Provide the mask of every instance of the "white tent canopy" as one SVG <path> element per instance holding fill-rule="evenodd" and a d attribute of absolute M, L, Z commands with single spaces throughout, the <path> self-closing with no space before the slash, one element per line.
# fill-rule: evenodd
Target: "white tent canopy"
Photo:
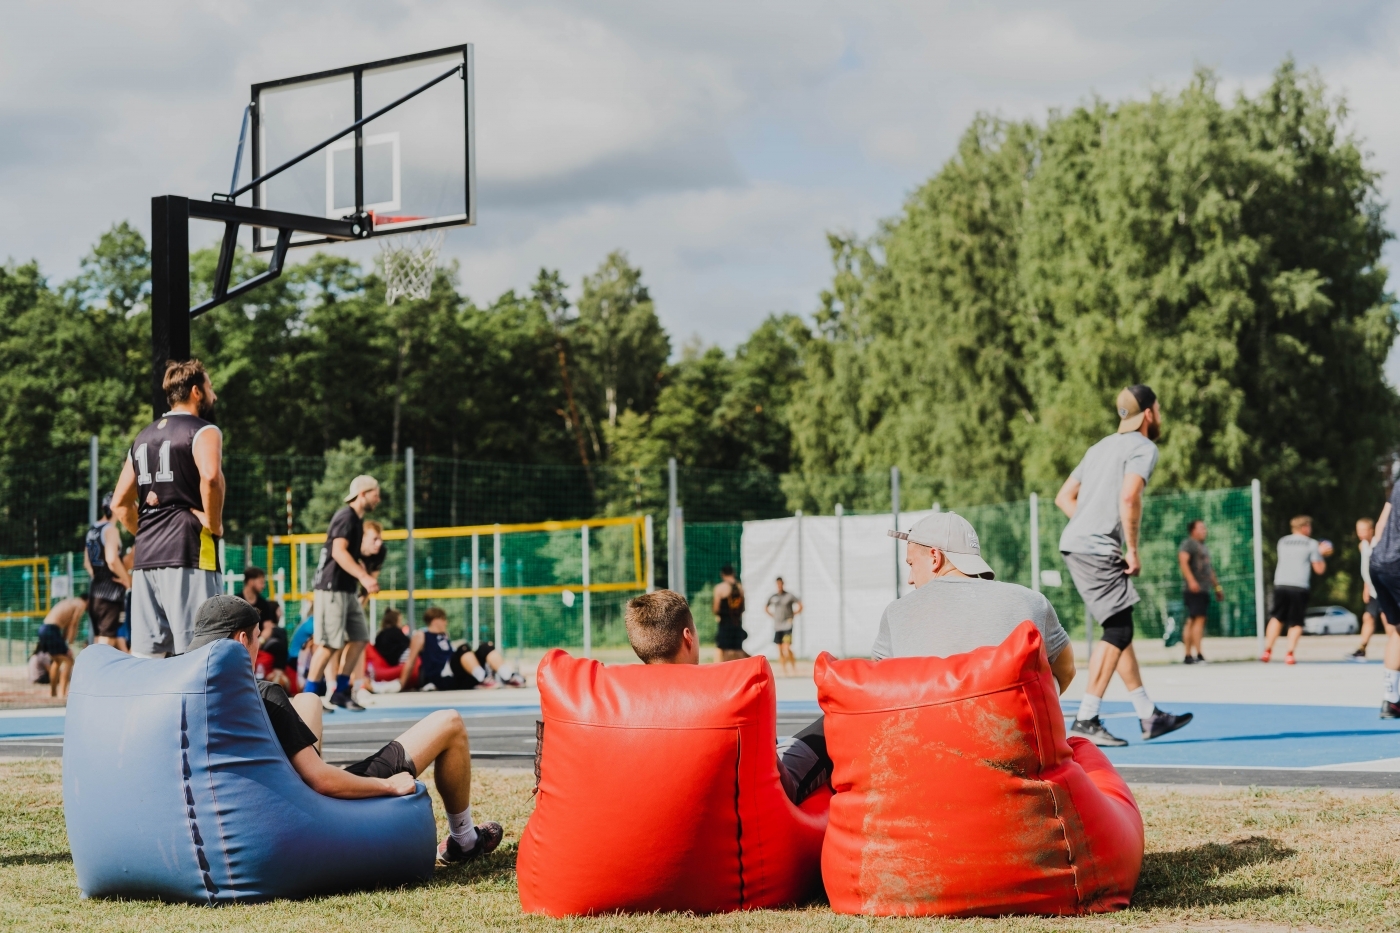
<path fill-rule="evenodd" d="M 902 594 L 909 591 L 903 541 L 887 536 L 894 520 L 889 515 L 803 516 L 743 523 L 741 557 L 746 599 L 744 626 L 749 635 L 744 646 L 749 653 L 777 657 L 773 639 L 773 622 L 764 610 L 768 599 L 776 590 L 774 579 L 782 577 L 788 590 L 798 596 L 805 609 L 796 622 L 793 644 L 798 656 L 814 657 L 823 650 L 841 656 L 869 656 L 884 608 L 896 598 L 896 581 Z M 932 512 L 922 511 L 900 514 L 900 528 L 906 529 Z M 838 550 L 838 521 L 840 526 L 840 546 Z"/>

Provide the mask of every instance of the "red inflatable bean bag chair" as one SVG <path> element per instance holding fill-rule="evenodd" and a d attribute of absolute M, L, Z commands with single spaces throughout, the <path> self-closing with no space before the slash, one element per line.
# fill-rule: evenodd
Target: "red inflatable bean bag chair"
<path fill-rule="evenodd" d="M 1067 739 L 1057 691 L 1037 627 L 1026 621 L 998 646 L 946 658 L 896 658 L 876 662 L 819 656 L 815 671 L 835 789 L 821 868 L 830 904 L 838 914 L 933 915 L 1076 914 L 1126 908 L 1137 881 L 1145 847 L 1141 814 L 1125 782 L 1097 748 L 1082 739 Z"/>
<path fill-rule="evenodd" d="M 527 912 L 561 916 L 623 911 L 691 911 L 708 913 L 800 903 L 820 892 L 820 862 L 829 793 L 813 795 L 799 808 L 789 802 L 780 783 L 776 753 L 776 690 L 770 667 L 763 657 L 710 665 L 605 665 L 554 649 L 542 658 L 537 675 L 543 719 L 536 802 L 518 849 L 517 874 L 521 904 Z"/>

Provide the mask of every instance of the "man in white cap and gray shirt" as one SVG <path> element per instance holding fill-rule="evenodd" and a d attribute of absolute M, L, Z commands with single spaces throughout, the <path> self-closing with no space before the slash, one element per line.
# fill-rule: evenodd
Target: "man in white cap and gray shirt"
<path fill-rule="evenodd" d="M 969 521 L 953 512 L 938 512 L 921 519 L 907 532 L 892 530 L 889 535 L 906 540 L 906 562 L 914 591 L 886 606 L 871 656 L 876 660 L 892 657 L 928 656 L 945 657 L 999 644 L 1024 621 L 1031 620 L 1040 631 L 1046 654 L 1062 693 L 1076 675 L 1070 641 L 1047 598 L 1020 585 L 994 581 L 994 570 L 981 558 L 979 539 Z"/>
<path fill-rule="evenodd" d="M 1099 715 L 1102 699 L 1116 669 L 1129 693 L 1146 741 L 1178 730 L 1192 719 L 1191 713 L 1175 715 L 1157 709 L 1144 688 L 1133 647 L 1133 607 L 1140 599 L 1130 579 L 1141 571 L 1138 549 L 1144 490 L 1159 457 L 1155 439 L 1160 435 L 1161 409 L 1155 393 L 1146 385 L 1133 385 L 1119 392 L 1116 407 L 1120 421 L 1118 430 L 1091 447 L 1063 485 L 1054 502 L 1070 519 L 1060 539 L 1060 551 L 1089 613 L 1102 627 L 1102 637 L 1093 650 L 1086 691 L 1070 732 L 1103 747 L 1129 744 L 1108 732 Z"/>

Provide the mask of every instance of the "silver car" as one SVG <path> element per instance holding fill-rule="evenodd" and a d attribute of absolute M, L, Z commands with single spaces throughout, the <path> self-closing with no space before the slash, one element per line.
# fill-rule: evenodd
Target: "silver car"
<path fill-rule="evenodd" d="M 1359 623 L 1356 615 L 1344 607 L 1336 606 L 1317 606 L 1308 608 L 1303 628 L 1306 635 L 1351 635 L 1359 632 Z"/>

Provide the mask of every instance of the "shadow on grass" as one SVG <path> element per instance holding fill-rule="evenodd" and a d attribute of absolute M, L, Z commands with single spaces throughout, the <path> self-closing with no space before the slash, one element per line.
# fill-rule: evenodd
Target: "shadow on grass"
<path fill-rule="evenodd" d="M 1222 883 L 1221 876 L 1248 866 L 1284 860 L 1294 855 L 1295 851 L 1270 838 L 1255 836 L 1226 843 L 1211 843 L 1181 850 L 1148 853 L 1144 858 L 1140 880 L 1132 902 L 1136 908 L 1183 908 L 1220 905 L 1268 898 L 1294 893 L 1294 888 L 1285 884 L 1265 884 L 1261 885 Z"/>
<path fill-rule="evenodd" d="M 71 852 L 53 852 L 51 853 L 20 853 L 0 856 L 0 867 L 47 864 L 72 861 Z"/>
<path fill-rule="evenodd" d="M 428 886 L 436 886 L 450 884 L 454 885 L 484 881 L 509 881 L 515 872 L 518 844 L 502 844 L 496 851 L 482 859 L 458 865 L 437 868 Z"/>

